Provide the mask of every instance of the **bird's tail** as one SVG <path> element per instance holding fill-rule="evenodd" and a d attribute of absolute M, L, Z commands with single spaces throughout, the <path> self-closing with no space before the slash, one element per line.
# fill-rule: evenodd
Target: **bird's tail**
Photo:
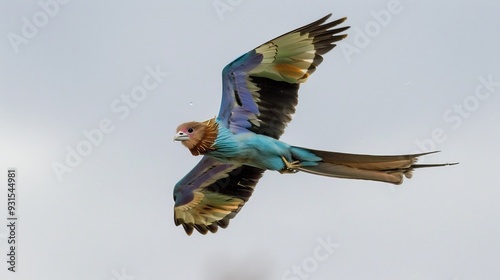
<path fill-rule="evenodd" d="M 300 166 L 298 170 L 310 173 L 324 176 L 353 179 L 373 180 L 395 184 L 401 184 L 403 181 L 403 176 L 411 179 L 413 170 L 418 168 L 435 167 L 453 165 L 458 163 L 430 164 L 416 164 L 417 158 L 424 155 L 435 153 L 438 151 L 417 154 L 401 155 L 385 156 L 354 154 L 322 151 L 309 149 L 299 148 L 307 151 L 321 158 L 315 166 Z"/>

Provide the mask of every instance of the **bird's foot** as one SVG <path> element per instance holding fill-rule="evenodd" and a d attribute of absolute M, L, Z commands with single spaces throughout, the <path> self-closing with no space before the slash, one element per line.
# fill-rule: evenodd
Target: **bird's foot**
<path fill-rule="evenodd" d="M 283 174 L 297 173 L 300 166 L 300 161 L 296 161 L 290 162 L 283 156 L 281 157 L 285 165 L 285 168 L 279 171 L 282 175 Z"/>

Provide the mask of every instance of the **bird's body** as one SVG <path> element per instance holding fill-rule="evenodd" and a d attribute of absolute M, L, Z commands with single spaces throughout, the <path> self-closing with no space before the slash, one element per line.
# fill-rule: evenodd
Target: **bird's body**
<path fill-rule="evenodd" d="M 301 161 L 302 166 L 313 166 L 322 159 L 303 149 L 296 147 L 290 145 L 277 139 L 264 135 L 248 132 L 236 134 L 231 133 L 218 119 L 211 119 L 205 122 L 199 123 L 199 125 L 206 125 L 208 130 L 208 124 L 213 124 L 211 129 L 213 129 L 217 135 L 213 142 L 208 143 L 210 148 L 203 152 L 199 153 L 210 157 L 224 163 L 232 164 L 247 165 L 266 170 L 283 171 L 287 170 L 284 158 L 290 163 L 296 159 Z"/>
<path fill-rule="evenodd" d="M 251 132 L 236 135 L 232 135 L 230 142 L 230 146 L 225 143 L 217 145 L 217 142 L 214 146 L 215 150 L 209 151 L 206 155 L 225 163 L 239 164 L 243 165 L 243 164 L 267 170 L 272 170 L 276 171 L 285 169 L 285 165 L 281 157 L 290 158 L 290 145 L 270 137 L 263 135 L 256 134 Z"/>
<path fill-rule="evenodd" d="M 189 122 L 181 124 L 174 139 L 179 141 L 190 150 L 192 156 L 204 155 L 196 167 L 177 183 L 174 189 L 174 215 L 176 225 L 182 225 L 189 235 L 195 229 L 204 234 L 209 231 L 216 232 L 219 226 L 225 228 L 249 198 L 262 174 L 267 170 L 278 171 L 282 173 L 295 173 L 301 171 L 318 175 L 342 178 L 370 180 L 397 184 L 401 184 L 404 177 L 411 178 L 414 168 L 448 165 L 446 164 L 424 165 L 416 165 L 417 158 L 428 153 L 390 156 L 377 156 L 323 151 L 294 146 L 279 140 L 297 105 L 299 84 L 305 82 L 323 60 L 323 55 L 335 47 L 334 43 L 348 36 L 341 33 L 350 27 L 332 28 L 343 22 L 345 18 L 326 23 L 328 16 L 276 38 L 263 44 L 238 58 L 226 66 L 222 72 L 223 80 L 223 94 L 221 107 L 218 116 L 203 122 Z"/>

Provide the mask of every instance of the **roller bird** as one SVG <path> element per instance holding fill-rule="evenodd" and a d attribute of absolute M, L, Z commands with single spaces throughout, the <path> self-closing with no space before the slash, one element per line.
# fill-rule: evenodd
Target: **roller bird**
<path fill-rule="evenodd" d="M 411 178 L 413 170 L 418 168 L 442 166 L 450 164 L 416 164 L 417 158 L 434 152 L 415 154 L 382 156 L 344 153 L 324 151 L 294 146 L 278 140 L 289 122 L 298 102 L 299 85 L 305 82 L 322 62 L 324 55 L 335 47 L 337 42 L 347 37 L 344 33 L 350 26 L 339 27 L 347 18 L 343 18 L 328 22 L 330 14 L 318 20 L 273 39 L 244 54 L 226 66 L 222 72 L 223 85 L 221 106 L 217 116 L 202 122 L 191 121 L 178 125 L 174 139 L 181 142 L 195 156 L 203 156 L 199 163 L 177 183 L 174 189 L 174 221 L 177 226 L 182 225 L 187 234 L 191 235 L 194 229 L 203 234 L 210 232 L 215 233 L 219 227 L 225 228 L 249 199 L 258 181 L 266 170 L 270 170 L 287 173 L 305 172 L 318 175 L 341 178 L 369 180 L 398 184 L 402 183 L 404 177 Z"/>

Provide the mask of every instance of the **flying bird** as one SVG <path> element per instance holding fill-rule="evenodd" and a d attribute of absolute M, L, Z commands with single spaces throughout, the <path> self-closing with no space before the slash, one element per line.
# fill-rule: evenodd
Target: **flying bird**
<path fill-rule="evenodd" d="M 178 126 L 174 140 L 180 141 L 194 156 L 203 155 L 201 161 L 183 178 L 174 187 L 174 221 L 177 226 L 182 225 L 187 234 L 191 235 L 194 229 L 203 234 L 210 232 L 215 233 L 219 227 L 226 228 L 229 222 L 240 210 L 250 197 L 258 181 L 266 170 L 272 170 L 284 173 L 295 173 L 300 171 L 318 175 L 342 178 L 372 180 L 401 185 L 403 177 L 411 178 L 413 169 L 424 167 L 444 166 L 449 164 L 435 164 L 417 165 L 416 161 L 418 157 L 429 153 L 387 156 L 363 155 L 323 151 L 293 146 L 279 140 L 289 122 L 298 102 L 298 89 L 323 61 L 323 55 L 335 47 L 337 42 L 345 38 L 348 34 L 343 34 L 350 26 L 339 27 L 347 18 L 327 22 L 330 14 L 318 20 L 269 41 L 244 54 L 226 66 L 222 72 L 223 86 L 221 107 L 218 116 L 202 122 L 191 121 Z"/>

